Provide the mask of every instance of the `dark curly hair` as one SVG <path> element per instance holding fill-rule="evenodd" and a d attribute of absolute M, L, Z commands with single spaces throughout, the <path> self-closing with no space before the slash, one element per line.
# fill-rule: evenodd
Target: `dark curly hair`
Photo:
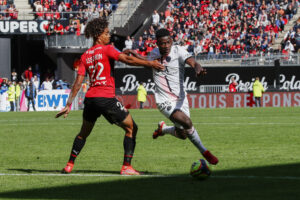
<path fill-rule="evenodd" d="M 91 36 L 94 40 L 95 41 L 104 31 L 104 29 L 108 27 L 108 20 L 107 22 L 106 18 L 96 18 L 90 21 L 89 21 L 84 31 L 85 37 L 87 38 L 91 38 Z"/>
<path fill-rule="evenodd" d="M 162 37 L 169 36 L 170 36 L 170 32 L 166 29 L 164 28 L 160 28 L 162 29 L 157 30 L 155 34 L 156 34 L 156 39 L 158 39 Z"/>

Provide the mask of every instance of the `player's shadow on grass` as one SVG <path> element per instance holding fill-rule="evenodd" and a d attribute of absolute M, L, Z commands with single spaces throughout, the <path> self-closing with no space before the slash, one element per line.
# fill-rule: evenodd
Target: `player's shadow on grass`
<path fill-rule="evenodd" d="M 61 170 L 51 170 L 33 169 L 23 169 L 13 168 L 9 168 L 8 171 L 15 171 L 20 172 L 29 173 L 29 174 L 37 172 L 38 173 L 60 173 L 63 171 Z M 90 173 L 95 174 L 120 174 L 120 171 L 116 171 L 100 170 L 74 170 L 73 169 L 72 174 L 80 173 L 86 174 Z M 144 171 L 142 173 L 146 175 L 155 175 L 160 173 Z"/>
<path fill-rule="evenodd" d="M 6 170 L 13 171 L 29 173 L 36 173 L 34 172 L 43 173 L 60 173 L 62 172 L 62 168 L 61 170 L 50 170 L 34 169 L 18 169 L 10 168 L 12 169 L 8 169 Z M 115 171 L 99 170 L 73 170 L 72 173 L 96 173 L 113 174 L 120 174 L 120 171 Z"/>
<path fill-rule="evenodd" d="M 291 164 L 289 165 L 280 165 L 241 169 L 222 171 L 215 171 L 212 177 L 204 181 L 200 181 L 193 179 L 185 174 L 181 174 L 171 177 L 110 177 L 101 177 L 98 181 L 80 184 L 82 178 L 69 177 L 55 177 L 56 184 L 60 178 L 61 178 L 61 185 L 57 186 L 49 186 L 49 177 L 42 176 L 35 180 L 27 179 L 28 183 L 40 181 L 40 187 L 36 188 L 4 192 L 0 193 L 0 199 L 4 198 L 13 199 L 75 199 L 92 200 L 101 199 L 105 200 L 110 199 L 121 199 L 140 200 L 149 199 L 153 200 L 160 199 L 168 199 L 197 200 L 204 199 L 215 200 L 233 199 L 244 200 L 270 200 L 268 199 L 277 200 L 300 200 L 300 164 Z M 54 180 L 53 176 L 50 180 Z M 22 180 L 24 185 L 24 178 Z"/>

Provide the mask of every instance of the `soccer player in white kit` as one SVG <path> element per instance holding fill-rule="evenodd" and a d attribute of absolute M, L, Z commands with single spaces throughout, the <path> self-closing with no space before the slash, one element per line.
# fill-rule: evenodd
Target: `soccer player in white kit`
<path fill-rule="evenodd" d="M 207 161 L 211 164 L 217 164 L 218 160 L 212 153 L 205 148 L 201 141 L 197 131 L 194 127 L 190 117 L 189 105 L 186 92 L 184 86 L 184 72 L 185 64 L 187 64 L 194 68 L 197 76 L 204 74 L 206 74 L 206 70 L 202 68 L 200 64 L 196 62 L 194 58 L 182 47 L 177 45 L 172 45 L 173 42 L 169 32 L 167 29 L 160 29 L 156 32 L 156 36 L 158 48 L 153 49 L 148 56 L 148 60 L 159 60 L 165 67 L 165 71 L 160 71 L 153 69 L 153 77 L 155 84 L 155 98 L 157 106 L 161 113 L 171 120 L 174 124 L 174 126 L 167 126 L 164 121 L 158 122 L 158 127 L 153 134 L 153 139 L 155 139 L 166 134 L 169 134 L 178 138 L 183 139 L 189 138 L 190 141 L 196 146 Z M 130 51 L 134 55 L 141 58 L 137 53 Z"/>

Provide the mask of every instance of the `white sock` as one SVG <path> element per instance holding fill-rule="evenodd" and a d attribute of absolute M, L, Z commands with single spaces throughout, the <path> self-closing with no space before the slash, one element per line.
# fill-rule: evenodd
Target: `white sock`
<path fill-rule="evenodd" d="M 203 145 L 198 134 L 196 129 L 193 126 L 191 129 L 187 130 L 187 136 L 191 142 L 195 145 L 202 154 L 207 150 Z"/>
<path fill-rule="evenodd" d="M 175 136 L 176 136 L 175 131 L 176 133 L 175 128 L 175 126 L 170 126 L 164 125 L 162 129 L 162 133 L 165 134 L 169 134 Z"/>

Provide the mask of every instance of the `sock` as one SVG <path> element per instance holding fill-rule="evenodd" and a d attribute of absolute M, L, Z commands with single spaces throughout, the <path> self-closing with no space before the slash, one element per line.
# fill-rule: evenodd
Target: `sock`
<path fill-rule="evenodd" d="M 187 136 L 191 142 L 195 145 L 202 154 L 207 150 L 203 145 L 198 134 L 196 129 L 193 126 L 192 128 L 187 130 Z"/>
<path fill-rule="evenodd" d="M 136 139 L 135 138 L 131 138 L 126 136 L 125 135 L 123 143 L 124 149 L 124 158 L 123 165 L 129 166 L 130 164 L 131 166 L 131 161 L 133 156 L 136 143 Z"/>
<path fill-rule="evenodd" d="M 76 158 L 79 154 L 81 150 L 84 146 L 86 141 L 85 139 L 80 139 L 77 135 L 75 139 L 75 141 L 74 139 L 72 150 L 70 155 L 69 162 L 74 163 Z"/>
<path fill-rule="evenodd" d="M 164 125 L 162 131 L 163 135 L 165 134 L 169 134 L 177 138 L 182 139 L 186 139 L 181 136 L 177 136 L 179 135 L 176 133 L 176 127 L 174 126 L 169 126 L 165 125 L 165 127 Z"/>
<path fill-rule="evenodd" d="M 175 126 L 170 126 L 164 125 L 162 129 L 162 133 L 165 134 L 169 134 L 175 136 L 176 135 Z"/>

